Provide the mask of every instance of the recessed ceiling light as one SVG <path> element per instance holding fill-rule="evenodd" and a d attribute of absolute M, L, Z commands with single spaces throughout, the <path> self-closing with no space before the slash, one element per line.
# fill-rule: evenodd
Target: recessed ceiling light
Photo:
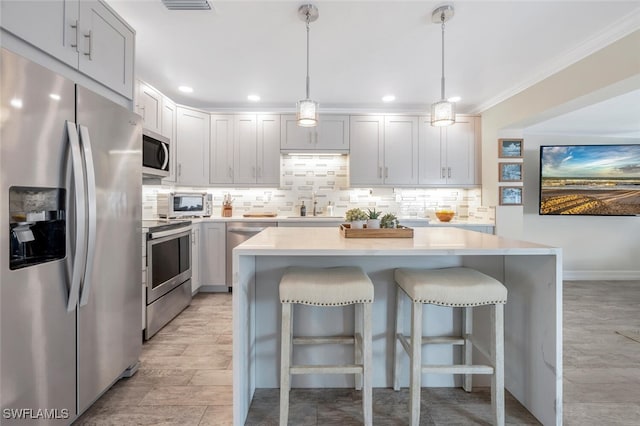
<path fill-rule="evenodd" d="M 12 107 L 17 108 L 19 109 L 23 107 L 23 103 L 21 99 L 15 98 L 13 99 L 11 99 L 10 104 Z"/>
<path fill-rule="evenodd" d="M 391 102 L 395 101 L 396 98 L 395 95 L 393 95 L 389 94 L 382 97 L 382 101 L 385 102 Z"/>
<path fill-rule="evenodd" d="M 260 96 L 256 94 L 251 94 L 247 96 L 247 98 L 249 101 L 256 102 L 260 101 Z"/>
<path fill-rule="evenodd" d="M 184 93 L 191 93 L 193 92 L 193 88 L 188 86 L 179 86 L 178 89 L 179 90 Z"/>
<path fill-rule="evenodd" d="M 61 99 L 60 95 L 53 93 L 49 95 L 50 98 L 57 101 Z"/>
<path fill-rule="evenodd" d="M 446 100 L 449 102 L 458 102 L 462 99 L 461 98 L 460 96 L 452 96 L 454 97 L 450 97 Z"/>

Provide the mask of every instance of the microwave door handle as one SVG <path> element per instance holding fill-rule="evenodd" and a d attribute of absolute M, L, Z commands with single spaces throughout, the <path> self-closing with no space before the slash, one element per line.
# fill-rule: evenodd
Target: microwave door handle
<path fill-rule="evenodd" d="M 165 143 L 161 143 L 161 145 L 163 149 L 164 155 L 164 159 L 162 163 L 161 169 L 163 170 L 167 170 L 167 166 L 169 161 L 169 152 L 166 144 Z"/>
<path fill-rule="evenodd" d="M 80 301 L 80 306 L 84 306 L 88 303 L 91 287 L 93 282 L 92 275 L 93 270 L 96 246 L 97 218 L 97 202 L 95 172 L 89 131 L 86 126 L 80 125 L 80 144 L 83 151 L 86 164 L 87 176 L 86 175 L 87 187 L 88 211 L 88 230 L 87 257 L 82 290 Z"/>
<path fill-rule="evenodd" d="M 86 257 L 85 249 L 86 239 L 85 229 L 86 215 L 85 198 L 84 175 L 84 170 L 78 135 L 75 123 L 66 121 L 66 127 L 70 149 L 75 199 L 75 252 L 73 258 L 71 281 L 69 292 L 67 307 L 67 312 L 73 312 L 76 308 L 84 264 Z"/>

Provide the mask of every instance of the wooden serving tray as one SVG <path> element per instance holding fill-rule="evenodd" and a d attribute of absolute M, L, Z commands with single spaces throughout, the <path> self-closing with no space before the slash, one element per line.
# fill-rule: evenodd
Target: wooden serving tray
<path fill-rule="evenodd" d="M 243 214 L 243 217 L 253 218 L 268 217 L 276 217 L 278 213 L 270 212 L 249 212 Z"/>
<path fill-rule="evenodd" d="M 408 227 L 402 226 L 398 228 L 367 229 L 365 224 L 363 229 L 351 229 L 350 223 L 340 224 L 340 231 L 342 236 L 346 238 L 413 238 L 413 229 Z"/>

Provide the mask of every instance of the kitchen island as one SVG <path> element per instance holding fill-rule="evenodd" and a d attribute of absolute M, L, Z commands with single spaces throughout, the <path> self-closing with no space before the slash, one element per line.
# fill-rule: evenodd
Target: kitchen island
<path fill-rule="evenodd" d="M 344 238 L 337 229 L 307 227 L 303 228 L 269 228 L 235 248 L 233 254 L 233 359 L 234 425 L 244 424 L 255 388 L 279 388 L 279 355 L 280 306 L 277 286 L 287 266 L 361 266 L 374 283 L 375 297 L 373 308 L 373 387 L 391 387 L 394 340 L 395 292 L 393 269 L 400 267 L 434 268 L 460 266 L 474 268 L 503 282 L 509 291 L 505 314 L 505 385 L 507 390 L 544 424 L 562 424 L 562 262 L 560 249 L 456 228 L 416 228 L 413 238 Z M 344 328 L 353 327 L 353 307 L 324 309 L 312 307 L 296 307 L 293 332 L 306 335 L 343 333 Z M 447 308 L 426 305 L 423 325 L 425 333 L 446 334 L 459 331 L 460 319 Z M 348 361 L 352 355 L 352 348 L 335 346 L 330 348 L 304 347 L 296 350 L 296 359 L 307 363 Z M 346 387 L 354 385 L 352 375 L 331 376 L 295 376 L 292 387 Z M 489 308 L 475 308 L 474 332 L 481 342 L 489 342 L 488 318 Z M 460 356 L 451 349 L 435 347 L 423 350 L 428 363 L 448 363 Z M 449 375 L 423 375 L 423 386 L 459 386 L 459 380 Z M 485 377 L 475 376 L 474 385 L 488 385 Z M 407 362 L 401 385 L 408 386 Z M 473 355 L 481 360 L 483 355 L 476 350 Z"/>

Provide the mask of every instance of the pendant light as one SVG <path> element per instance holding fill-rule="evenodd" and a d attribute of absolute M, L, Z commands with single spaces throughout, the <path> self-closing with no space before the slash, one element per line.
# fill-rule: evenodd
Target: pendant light
<path fill-rule="evenodd" d="M 445 88 L 444 65 L 445 58 L 444 47 L 444 40 L 445 22 L 449 21 L 454 15 L 454 11 L 453 6 L 447 5 L 436 8 L 432 13 L 432 23 L 441 23 L 442 33 L 442 66 L 441 89 L 441 100 L 432 104 L 431 107 L 431 125 L 439 127 L 442 126 L 448 126 L 455 123 L 455 103 L 447 101 L 445 97 Z"/>
<path fill-rule="evenodd" d="M 317 126 L 318 120 L 318 103 L 310 99 L 309 57 L 309 36 L 310 22 L 313 22 L 318 19 L 319 15 L 317 7 L 310 4 L 299 6 L 298 13 L 301 20 L 305 21 L 306 25 L 307 43 L 306 70 L 307 68 L 306 81 L 306 98 L 297 102 L 297 125 L 304 127 L 313 127 Z"/>

